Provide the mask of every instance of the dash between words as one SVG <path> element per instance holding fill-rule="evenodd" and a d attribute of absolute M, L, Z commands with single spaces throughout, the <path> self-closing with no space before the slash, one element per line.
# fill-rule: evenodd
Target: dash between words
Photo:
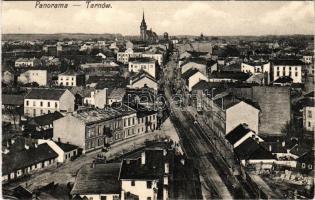
<path fill-rule="evenodd" d="M 57 2 L 51 3 L 46 3 L 48 2 L 43 3 L 40 1 L 36 1 L 35 4 L 35 8 L 48 8 L 59 9 L 68 8 L 69 6 L 69 3 L 55 3 Z M 86 1 L 85 2 L 86 6 L 84 7 L 89 8 L 112 8 L 111 4 L 109 3 L 103 2 L 99 3 L 92 3 L 92 1 L 90 0 Z M 82 6 L 79 4 L 75 5 L 72 5 L 73 6 Z M 70 5 L 71 7 L 71 3 Z"/>

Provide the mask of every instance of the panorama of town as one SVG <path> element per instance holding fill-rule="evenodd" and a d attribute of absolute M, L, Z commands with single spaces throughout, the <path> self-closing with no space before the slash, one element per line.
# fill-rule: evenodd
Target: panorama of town
<path fill-rule="evenodd" d="M 313 35 L 251 36 L 207 36 L 202 33 L 197 36 L 171 36 L 167 32 L 157 34 L 150 27 L 144 12 L 139 14 L 139 35 L 129 37 L 118 34 L 15 34 L 3 34 L 2 41 L 2 190 L 4 199 L 61 199 L 92 200 L 223 199 L 312 199 L 314 194 L 314 130 L 315 126 L 314 87 L 314 39 Z"/>

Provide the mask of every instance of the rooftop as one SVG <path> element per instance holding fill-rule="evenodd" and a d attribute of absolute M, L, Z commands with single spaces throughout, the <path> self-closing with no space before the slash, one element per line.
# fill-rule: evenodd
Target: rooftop
<path fill-rule="evenodd" d="M 229 132 L 225 137 L 229 142 L 233 145 L 242 138 L 248 133 L 251 131 L 246 124 L 241 124 L 239 125 Z"/>
<path fill-rule="evenodd" d="M 57 112 L 51 113 L 50 113 L 43 115 L 32 118 L 29 123 L 32 124 L 41 126 L 48 125 L 52 124 L 54 120 L 56 120 L 63 117 L 64 116 L 60 113 L 56 111 Z"/>
<path fill-rule="evenodd" d="M 55 100 L 59 100 L 61 96 L 65 93 L 66 89 L 62 89 L 48 88 L 33 88 L 25 97 L 25 99 L 38 99 Z"/>
<path fill-rule="evenodd" d="M 41 144 L 36 148 L 31 148 L 27 150 L 26 149 L 18 152 L 10 152 L 7 154 L 3 154 L 2 172 L 3 174 L 7 174 L 15 170 L 22 169 L 23 169 L 32 165 L 38 163 L 51 159 L 58 157 L 58 154 L 50 148 L 48 144 L 44 143 L 46 144 Z"/>
<path fill-rule="evenodd" d="M 120 117 L 123 115 L 122 113 L 112 108 L 96 109 L 92 108 L 94 109 L 87 109 L 79 110 L 76 112 L 72 113 L 72 116 L 82 121 L 87 124 L 103 121 L 104 121 Z"/>
<path fill-rule="evenodd" d="M 108 163 L 106 164 L 95 164 L 94 167 L 89 164 L 86 165 L 81 168 L 78 173 L 73 188 L 71 192 L 72 195 L 77 194 L 121 194 L 121 184 L 118 178 L 121 164 L 119 163 Z"/>
<path fill-rule="evenodd" d="M 133 63 L 155 63 L 156 61 L 155 59 L 147 57 L 142 57 L 138 58 L 130 58 L 129 61 Z"/>
<path fill-rule="evenodd" d="M 181 75 L 182 79 L 187 80 L 192 76 L 198 72 L 200 72 L 198 70 L 194 68 L 191 68 L 185 72 Z"/>
<path fill-rule="evenodd" d="M 242 143 L 234 149 L 234 151 L 238 157 L 238 158 L 242 160 L 257 159 L 275 159 L 271 152 L 270 152 L 263 147 L 263 146 L 258 143 L 252 138 L 248 138 Z"/>
<path fill-rule="evenodd" d="M 281 59 L 277 60 L 273 60 L 272 63 L 275 65 L 282 65 L 297 66 L 304 65 L 304 64 L 301 60 L 295 59 Z"/>

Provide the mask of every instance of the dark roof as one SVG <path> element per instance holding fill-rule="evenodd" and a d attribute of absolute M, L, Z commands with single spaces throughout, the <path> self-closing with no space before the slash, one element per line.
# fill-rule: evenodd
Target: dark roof
<path fill-rule="evenodd" d="M 292 83 L 293 81 L 294 80 L 290 77 L 286 76 L 281 76 L 283 77 L 280 77 L 273 82 L 276 83 Z"/>
<path fill-rule="evenodd" d="M 48 129 L 39 131 L 34 130 L 34 131 L 30 133 L 31 137 L 31 138 L 36 139 L 51 139 L 53 136 L 53 128 Z"/>
<path fill-rule="evenodd" d="M 84 73 L 80 71 L 76 71 L 73 69 L 66 69 L 68 70 L 58 75 L 69 75 L 70 76 L 83 75 Z"/>
<path fill-rule="evenodd" d="M 271 62 L 275 65 L 292 65 L 290 66 L 295 65 L 304 65 L 304 64 L 301 60 L 295 59 L 280 59 L 278 60 L 274 60 Z"/>
<path fill-rule="evenodd" d="M 187 51 L 187 53 L 188 53 L 193 57 L 197 57 L 206 55 L 210 52 L 203 52 L 191 51 Z"/>
<path fill-rule="evenodd" d="M 3 154 L 3 158 L 2 169 L 3 174 L 7 174 L 15 170 L 22 169 L 23 169 L 32 165 L 45 161 L 58 157 L 58 155 L 46 142 L 45 144 L 41 144 L 36 148 L 31 148 L 27 150 L 25 149 L 21 151 L 17 152 L 10 152 L 7 154 Z"/>
<path fill-rule="evenodd" d="M 219 71 L 216 71 L 212 72 L 212 73 L 210 77 L 213 78 L 217 78 L 221 79 L 219 78 L 235 79 L 240 81 L 244 81 L 248 79 L 251 76 L 248 74 L 243 72 L 231 71 L 223 71 L 217 72 Z"/>
<path fill-rule="evenodd" d="M 156 82 L 155 78 L 145 71 L 143 70 L 142 70 L 134 76 L 132 77 L 131 78 L 132 83 L 138 82 L 140 80 L 145 77 L 155 82 Z"/>
<path fill-rule="evenodd" d="M 156 62 L 155 59 L 147 57 L 141 57 L 139 58 L 130 58 L 129 61 L 132 62 L 136 62 L 145 63 L 150 62 L 150 63 L 154 62 L 155 63 Z"/>
<path fill-rule="evenodd" d="M 15 94 L 2 94 L 2 104 L 5 105 L 14 105 L 19 106 L 24 104 L 24 97 L 23 95 Z"/>
<path fill-rule="evenodd" d="M 247 125 L 243 124 L 239 124 L 239 125 L 229 132 L 225 137 L 229 142 L 233 145 L 242 138 L 248 133 L 251 131 L 248 127 Z"/>
<path fill-rule="evenodd" d="M 310 150 L 312 151 L 309 151 L 304 154 L 297 159 L 298 162 L 303 163 L 312 163 L 313 165 L 314 161 L 314 150 Z"/>
<path fill-rule="evenodd" d="M 61 96 L 65 93 L 66 89 L 62 89 L 44 88 L 33 88 L 25 97 L 25 99 L 44 99 L 55 100 L 59 100 Z"/>
<path fill-rule="evenodd" d="M 215 61 L 200 57 L 189 57 L 191 58 L 187 58 L 180 66 L 182 66 L 186 64 L 191 62 L 199 64 L 206 65 L 208 67 L 213 65 L 217 62 Z"/>
<path fill-rule="evenodd" d="M 191 68 L 185 72 L 181 75 L 182 79 L 187 80 L 188 79 L 193 75 L 198 72 L 198 70 L 194 68 Z"/>
<path fill-rule="evenodd" d="M 222 66 L 220 70 L 223 71 L 230 71 L 239 72 L 241 71 L 241 67 L 240 63 L 233 63 L 233 64 Z"/>
<path fill-rule="evenodd" d="M 32 119 L 31 119 L 29 123 L 32 124 L 41 126 L 53 124 L 53 120 L 54 121 L 58 119 L 63 117 L 64 116 L 60 113 L 56 111 L 57 112 L 51 113 L 50 113 L 43 115 L 35 117 Z"/>
<path fill-rule="evenodd" d="M 77 194 L 121 194 L 121 186 L 120 182 L 118 178 L 121 164 L 119 163 L 108 163 L 106 164 L 96 164 L 92 168 L 92 164 L 88 164 L 82 167 L 78 173 L 73 188 L 71 192 L 72 195 Z"/>
<path fill-rule="evenodd" d="M 304 95 L 304 97 L 315 97 L 315 92 L 313 91 L 311 92 L 310 92 Z"/>
<path fill-rule="evenodd" d="M 121 170 L 119 177 L 119 179 L 136 180 L 155 180 L 160 178 L 164 173 L 164 161 L 163 150 L 145 150 L 145 164 L 141 164 L 141 155 L 139 158 L 130 160 L 129 159 L 125 160 L 123 160 Z"/>
<path fill-rule="evenodd" d="M 78 147 L 78 146 L 66 143 L 56 142 L 55 142 L 64 152 L 68 152 L 72 151 L 79 148 Z"/>
<path fill-rule="evenodd" d="M 274 157 L 271 152 L 270 152 L 263 147 L 252 138 L 247 138 L 246 140 L 234 149 L 234 151 L 239 159 L 241 160 L 246 159 L 244 160 L 253 159 L 274 159 Z"/>

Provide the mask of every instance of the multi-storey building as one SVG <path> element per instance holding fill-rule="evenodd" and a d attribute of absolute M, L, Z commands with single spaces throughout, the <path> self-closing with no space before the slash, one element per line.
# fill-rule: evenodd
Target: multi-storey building
<path fill-rule="evenodd" d="M 39 59 L 35 58 L 20 58 L 16 60 L 15 63 L 15 67 L 37 67 L 41 65 L 41 61 Z"/>
<path fill-rule="evenodd" d="M 315 101 L 313 100 L 309 100 L 305 106 L 304 104 L 303 111 L 303 122 L 304 128 L 308 131 L 314 131 L 315 129 Z"/>
<path fill-rule="evenodd" d="M 58 75 L 58 85 L 65 86 L 81 86 L 85 85 L 85 77 L 84 73 L 80 72 L 76 72 L 72 70 L 69 70 L 65 72 Z"/>
<path fill-rule="evenodd" d="M 117 55 L 117 61 L 118 61 L 124 64 L 128 64 L 130 58 L 138 58 L 142 57 L 142 53 L 144 52 L 138 50 L 134 50 L 130 48 L 128 48 L 123 52 L 118 52 Z"/>
<path fill-rule="evenodd" d="M 293 83 L 302 83 L 302 67 L 304 64 L 302 61 L 298 60 L 275 60 L 272 62 L 273 80 L 274 81 L 281 77 L 286 76 L 292 78 Z"/>
<path fill-rule="evenodd" d="M 41 88 L 34 88 L 25 96 L 24 101 L 24 115 L 29 117 L 33 117 L 43 115 L 48 113 L 52 113 L 56 111 L 63 113 L 73 112 L 74 110 L 74 105 L 75 97 L 69 90 L 63 89 Z"/>
<path fill-rule="evenodd" d="M 23 73 L 20 74 L 18 78 L 18 81 L 24 84 L 36 82 L 39 86 L 43 86 L 47 85 L 47 70 L 28 70 Z"/>
<path fill-rule="evenodd" d="M 130 59 L 129 64 L 129 72 L 135 72 L 137 73 L 141 71 L 142 70 L 146 71 L 149 74 L 153 77 L 156 78 L 157 76 L 156 64 L 156 60 L 155 60 L 151 58 L 133 58 L 135 59 Z"/>
<path fill-rule="evenodd" d="M 209 98 L 205 95 L 202 102 L 202 107 L 204 112 L 207 117 L 209 126 L 222 137 L 223 137 L 227 134 L 233 129 L 240 124 L 244 123 L 248 125 L 248 127 L 258 134 L 259 116 L 260 111 L 254 103 L 246 102 L 241 100 L 237 98 L 233 95 L 228 92 L 224 92 L 216 95 L 212 98 Z"/>
<path fill-rule="evenodd" d="M 68 142 L 78 146 L 82 149 L 84 153 L 88 152 L 104 147 L 105 144 L 109 144 L 119 140 L 123 140 L 123 131 L 122 114 L 119 112 L 111 108 L 104 109 L 91 109 L 79 110 L 71 114 L 59 119 L 54 121 L 53 138 L 62 142 Z"/>

